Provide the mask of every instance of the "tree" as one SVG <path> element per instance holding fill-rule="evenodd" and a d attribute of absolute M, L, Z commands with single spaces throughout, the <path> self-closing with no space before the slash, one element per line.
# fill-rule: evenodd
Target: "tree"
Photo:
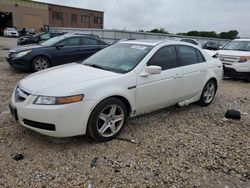
<path fill-rule="evenodd" d="M 161 27 L 160 29 L 154 29 L 148 32 L 154 33 L 158 33 L 169 34 L 165 29 Z"/>
<path fill-rule="evenodd" d="M 222 32 L 219 34 L 220 38 L 227 39 L 236 39 L 238 35 L 238 31 L 236 30 L 232 30 L 227 32 Z"/>

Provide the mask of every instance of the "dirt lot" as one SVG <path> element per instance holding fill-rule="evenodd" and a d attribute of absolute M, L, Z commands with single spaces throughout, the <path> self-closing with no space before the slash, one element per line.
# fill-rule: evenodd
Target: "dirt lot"
<path fill-rule="evenodd" d="M 4 59 L 7 53 L 3 48 L 14 46 L 17 40 L 0 38 L 0 168 L 0 187 L 87 187 L 89 181 L 96 187 L 214 187 L 219 188 L 250 187 L 250 83 L 238 81 L 223 81 L 215 99 L 209 107 L 203 108 L 194 104 L 183 108 L 175 107 L 135 118 L 130 119 L 120 138 L 134 139 L 137 143 L 133 143 L 118 139 L 105 143 L 94 143 L 84 136 L 60 139 L 47 137 L 24 128 L 14 121 L 8 111 L 8 103 L 13 89 L 16 83 L 28 74 L 12 70 Z M 225 111 L 231 106 L 245 113 L 240 121 L 223 119 Z M 18 153 L 23 154 L 24 160 L 16 161 L 12 158 Z M 98 158 L 96 168 L 90 169 L 91 160 Z"/>

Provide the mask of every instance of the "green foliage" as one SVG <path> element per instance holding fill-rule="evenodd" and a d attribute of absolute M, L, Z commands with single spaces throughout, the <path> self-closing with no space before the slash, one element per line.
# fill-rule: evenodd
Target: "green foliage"
<path fill-rule="evenodd" d="M 160 29 L 154 29 L 148 32 L 155 33 L 160 33 L 165 34 L 169 34 L 165 29 L 161 27 Z"/>
<path fill-rule="evenodd" d="M 236 30 L 232 30 L 228 32 L 222 32 L 219 34 L 220 38 L 225 39 L 236 39 L 238 35 L 238 31 Z"/>
<path fill-rule="evenodd" d="M 186 33 L 177 33 L 177 35 L 195 36 L 202 37 L 216 38 L 229 39 L 236 39 L 238 35 L 238 31 L 236 30 L 232 30 L 227 32 L 222 32 L 219 34 L 218 34 L 214 31 L 190 31 Z"/>

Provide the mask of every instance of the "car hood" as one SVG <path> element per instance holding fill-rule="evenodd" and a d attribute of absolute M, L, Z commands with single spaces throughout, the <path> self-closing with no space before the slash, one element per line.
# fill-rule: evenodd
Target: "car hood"
<path fill-rule="evenodd" d="M 90 82 L 97 81 L 100 79 L 108 78 L 120 75 L 120 74 L 100 69 L 91 67 L 78 63 L 72 63 L 70 64 L 62 65 L 32 74 L 20 81 L 18 85 L 24 90 L 29 93 L 35 95 L 43 95 L 60 96 L 65 95 L 76 94 L 72 90 L 78 89 L 76 90 L 83 89 L 84 83 L 88 83 Z M 57 88 L 63 89 L 63 93 L 60 93 Z M 79 83 L 82 86 L 79 89 Z M 74 85 L 77 86 L 78 87 L 74 87 Z"/>
<path fill-rule="evenodd" d="M 245 51 L 231 50 L 219 50 L 219 55 L 226 56 L 234 56 L 238 57 L 245 56 L 250 56 L 250 52 Z"/>
<path fill-rule="evenodd" d="M 22 51 L 29 50 L 37 48 L 40 48 L 44 46 L 33 44 L 35 45 L 26 45 L 18 47 L 13 48 L 9 50 L 9 52 L 14 53 L 21 52 Z"/>

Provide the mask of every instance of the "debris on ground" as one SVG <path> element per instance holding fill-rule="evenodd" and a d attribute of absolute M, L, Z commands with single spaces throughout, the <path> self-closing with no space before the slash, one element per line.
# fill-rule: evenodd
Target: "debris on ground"
<path fill-rule="evenodd" d="M 118 138 L 120 137 L 116 138 L 117 140 L 129 142 L 134 144 L 138 144 L 141 143 L 132 139 L 124 138 Z"/>
<path fill-rule="evenodd" d="M 93 169 L 96 167 L 98 161 L 98 157 L 95 157 L 92 161 L 90 165 L 90 168 Z"/>
<path fill-rule="evenodd" d="M 235 119 L 240 120 L 241 118 L 241 112 L 236 110 L 227 110 L 226 114 L 225 112 L 225 117 L 228 119 Z"/>
<path fill-rule="evenodd" d="M 24 156 L 21 154 L 17 154 L 12 158 L 16 161 L 18 161 L 24 159 Z"/>

